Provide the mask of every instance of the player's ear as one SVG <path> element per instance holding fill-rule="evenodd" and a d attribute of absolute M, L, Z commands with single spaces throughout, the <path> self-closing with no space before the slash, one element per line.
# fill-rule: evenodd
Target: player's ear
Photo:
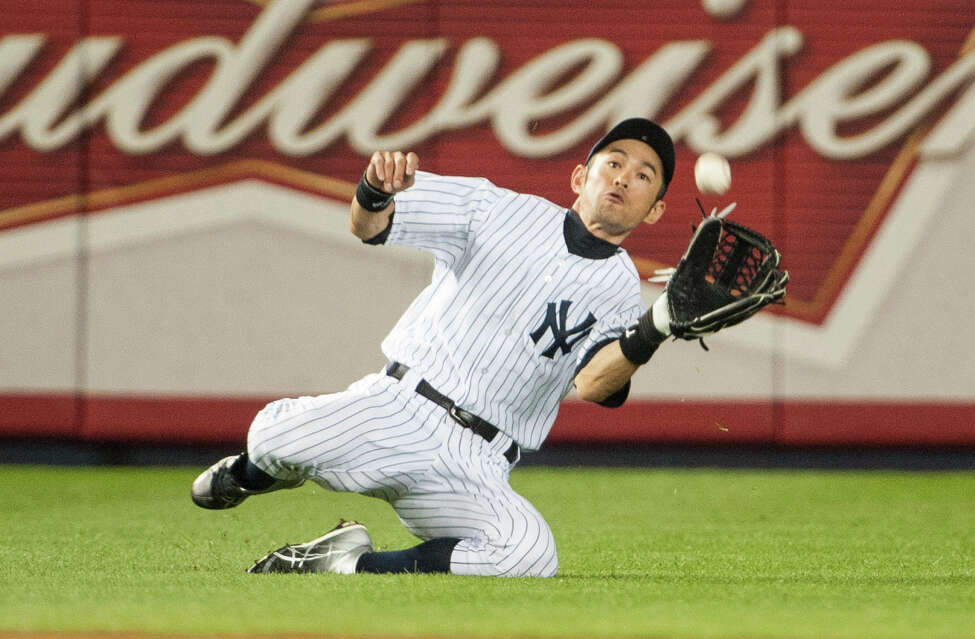
<path fill-rule="evenodd" d="M 666 209 L 665 201 L 661 199 L 655 202 L 646 216 L 643 221 L 648 224 L 655 224 L 663 215 Z"/>
<path fill-rule="evenodd" d="M 583 186 L 585 182 L 587 171 L 587 167 L 580 164 L 574 168 L 570 178 L 570 184 L 573 192 L 578 195 L 582 193 Z"/>

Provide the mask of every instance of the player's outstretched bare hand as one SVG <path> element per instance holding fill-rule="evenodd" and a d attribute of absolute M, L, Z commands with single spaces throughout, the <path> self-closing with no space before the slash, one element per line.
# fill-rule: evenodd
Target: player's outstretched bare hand
<path fill-rule="evenodd" d="M 412 152 L 404 153 L 400 151 L 376 151 L 371 157 L 365 175 L 368 182 L 376 188 L 389 193 L 395 193 L 409 188 L 414 182 L 414 176 L 419 164 L 419 159 L 416 153 Z"/>

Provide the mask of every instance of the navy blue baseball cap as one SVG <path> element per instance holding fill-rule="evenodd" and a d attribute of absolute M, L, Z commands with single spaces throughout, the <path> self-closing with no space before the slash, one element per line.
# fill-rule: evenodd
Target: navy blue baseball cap
<path fill-rule="evenodd" d="M 642 118 L 629 118 L 618 123 L 593 146 L 586 159 L 586 165 L 594 155 L 614 141 L 625 139 L 633 139 L 642 141 L 652 148 L 657 154 L 662 162 L 664 185 L 668 186 L 673 177 L 675 166 L 675 152 L 673 142 L 669 134 L 659 125 L 652 121 Z"/>

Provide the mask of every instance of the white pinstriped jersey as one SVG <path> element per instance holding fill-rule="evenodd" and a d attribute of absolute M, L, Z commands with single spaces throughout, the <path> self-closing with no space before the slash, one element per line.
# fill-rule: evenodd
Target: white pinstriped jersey
<path fill-rule="evenodd" d="M 549 433 L 561 401 L 571 389 L 574 376 L 587 353 L 620 336 L 644 312 L 638 273 L 624 249 L 603 246 L 599 258 L 573 253 L 565 240 L 566 209 L 537 196 L 519 194 L 493 185 L 487 179 L 448 177 L 417 171 L 415 185 L 395 196 L 394 217 L 385 243 L 414 246 L 434 254 L 435 265 L 431 284 L 417 297 L 381 345 L 385 356 L 418 370 L 431 385 L 462 408 L 494 424 L 528 450 L 538 449 Z"/>

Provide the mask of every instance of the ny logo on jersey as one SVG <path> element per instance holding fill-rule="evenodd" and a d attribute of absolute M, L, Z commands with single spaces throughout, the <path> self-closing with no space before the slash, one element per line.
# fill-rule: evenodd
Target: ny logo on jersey
<path fill-rule="evenodd" d="M 545 318 L 539 327 L 530 334 L 536 345 L 543 336 L 550 329 L 553 337 L 553 343 L 542 352 L 542 356 L 553 359 L 557 349 L 561 349 L 563 354 L 568 354 L 573 346 L 587 336 L 596 320 L 591 311 L 583 322 L 571 328 L 567 328 L 567 314 L 573 301 L 563 300 L 558 305 L 558 313 L 556 303 L 552 302 L 548 303 Z"/>

